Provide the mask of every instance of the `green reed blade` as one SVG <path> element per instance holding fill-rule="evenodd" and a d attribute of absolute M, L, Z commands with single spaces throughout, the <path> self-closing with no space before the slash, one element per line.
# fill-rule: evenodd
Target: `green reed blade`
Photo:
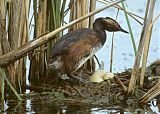
<path fill-rule="evenodd" d="M 127 23 L 129 30 L 129 31 L 131 38 L 132 42 L 135 55 L 136 57 L 137 51 L 136 46 L 134 38 L 132 31 L 131 25 L 127 14 L 126 12 L 126 8 L 125 7 L 124 2 L 121 2 L 124 12 Z"/>

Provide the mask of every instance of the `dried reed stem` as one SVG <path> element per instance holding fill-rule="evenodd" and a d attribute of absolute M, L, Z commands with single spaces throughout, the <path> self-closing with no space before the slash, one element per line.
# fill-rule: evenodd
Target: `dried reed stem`
<path fill-rule="evenodd" d="M 150 89 L 147 93 L 143 95 L 143 98 L 142 96 L 140 101 L 143 105 L 144 104 L 151 100 L 159 95 L 160 95 L 160 80 L 155 86 Z"/>
<path fill-rule="evenodd" d="M 113 31 L 112 38 L 111 51 L 110 64 L 110 72 L 112 72 L 113 61 L 113 57 L 114 45 L 114 33 Z M 118 9 L 115 20 L 117 20 L 118 15 L 119 11 L 119 9 Z"/>
<path fill-rule="evenodd" d="M 119 76 L 114 76 L 114 79 L 116 83 L 120 86 L 125 93 L 127 92 L 127 88 L 123 83 L 118 77 Z"/>
<path fill-rule="evenodd" d="M 91 12 L 95 10 L 96 6 L 96 0 L 90 0 L 90 7 L 89 12 Z M 93 28 L 94 16 L 94 15 L 90 17 L 89 18 L 89 28 Z"/>
<path fill-rule="evenodd" d="M 144 20 L 144 18 L 134 13 L 127 11 L 125 12 L 130 16 L 140 24 L 143 25 L 139 20 L 134 17 L 136 17 L 140 19 Z M 112 7 L 114 7 L 120 10 L 124 11 L 124 9 L 122 7 L 117 4 Z M 102 3 L 106 4 L 110 3 L 110 2 L 102 0 L 96 0 Z"/>
<path fill-rule="evenodd" d="M 96 56 L 96 55 L 93 57 L 88 60 L 89 65 L 87 66 L 89 66 L 88 69 L 92 70 L 90 71 L 95 71 L 95 64 L 94 57 L 95 57 L 96 60 L 98 60 L 98 58 Z M 90 4 L 89 11 L 90 12 L 94 11 L 96 7 L 96 0 L 90 0 Z M 89 23 L 88 27 L 92 29 L 93 28 L 94 16 L 94 15 L 90 17 L 89 18 Z M 98 62 L 100 61 L 97 61 L 97 63 Z M 98 64 L 99 64 L 100 63 L 98 63 Z M 90 67 L 90 68 L 89 69 L 89 67 Z"/>
<path fill-rule="evenodd" d="M 149 46 L 150 44 L 151 36 L 153 25 L 157 19 L 158 19 L 160 15 L 158 15 L 153 22 L 149 23 L 149 25 L 147 26 L 149 26 L 147 31 L 146 38 L 144 45 L 144 49 L 142 63 L 141 73 L 140 82 L 140 86 L 143 87 L 144 79 L 146 68 L 147 59 L 148 55 Z"/>
<path fill-rule="evenodd" d="M 152 1 L 148 0 L 146 8 L 146 12 L 145 16 L 144 25 L 142 31 L 141 37 L 138 49 L 138 53 L 137 53 L 133 69 L 129 85 L 128 92 L 129 93 L 134 92 L 134 90 L 137 78 L 137 74 L 139 70 L 139 66 L 141 58 L 142 52 L 144 46 L 144 42 L 146 37 L 147 32 L 149 23 L 151 23 L 153 14 L 153 10 L 155 1 L 154 0 Z"/>

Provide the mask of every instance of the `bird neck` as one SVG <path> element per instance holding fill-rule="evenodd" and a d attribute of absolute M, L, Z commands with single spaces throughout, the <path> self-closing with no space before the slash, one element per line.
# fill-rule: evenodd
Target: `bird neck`
<path fill-rule="evenodd" d="M 93 28 L 97 33 L 99 38 L 102 43 L 102 45 L 105 43 L 106 39 L 106 34 L 105 30 L 103 26 L 102 20 L 98 19 L 97 18 L 93 24 Z"/>
<path fill-rule="evenodd" d="M 102 20 L 98 19 L 97 18 L 93 24 L 93 29 L 99 31 L 104 31 L 105 33 L 105 30 L 103 26 Z"/>

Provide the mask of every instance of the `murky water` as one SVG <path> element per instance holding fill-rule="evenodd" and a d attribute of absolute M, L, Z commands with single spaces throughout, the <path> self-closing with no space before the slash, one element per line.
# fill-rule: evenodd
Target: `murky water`
<path fill-rule="evenodd" d="M 119 106 L 108 106 L 102 105 L 98 106 L 94 105 L 68 104 L 64 104 L 62 101 L 61 106 L 59 102 L 57 106 L 57 102 L 51 99 L 49 100 L 40 99 L 34 100 L 37 98 L 27 98 L 21 102 L 19 100 L 19 102 L 15 99 L 5 101 L 4 112 L 2 112 L 2 107 L 1 105 L 0 111 L 2 114 L 8 114 L 12 113 L 21 114 L 25 113 L 26 114 L 64 114 L 128 114 L 132 113 L 141 114 L 147 113 L 145 114 L 152 114 L 150 113 L 158 114 L 160 109 L 158 109 L 157 105 L 156 107 L 157 101 L 152 101 L 154 102 L 150 103 L 150 109 L 146 108 L 148 107 L 141 109 L 143 108 L 135 108 L 137 106 L 129 104 L 132 106 L 122 104 Z"/>
<path fill-rule="evenodd" d="M 5 105 L 0 104 L 0 113 L 5 114 L 16 113 L 23 114 L 21 113 L 32 114 L 36 113 L 41 114 L 47 113 L 50 114 L 110 114 L 114 113 L 119 114 L 128 114 L 131 110 L 124 106 L 107 107 L 103 106 L 84 106 L 76 104 L 74 105 L 69 105 L 63 104 L 63 101 L 61 106 L 57 106 L 55 102 L 51 100 L 44 101 L 42 100 L 31 98 L 27 98 L 22 102 L 18 102 L 18 101 L 14 99 L 6 100 L 4 104 Z M 113 72 L 120 72 L 122 71 L 126 68 L 132 68 L 134 63 L 134 59 L 135 59 L 131 41 L 130 36 L 130 35 L 122 33 L 115 33 L 114 47 L 113 68 Z M 153 29 L 152 38 L 149 52 L 148 63 L 149 64 L 160 57 L 160 31 L 159 33 L 160 27 L 160 21 L 157 21 Z M 96 54 L 100 61 L 104 61 L 106 71 L 109 71 L 110 55 L 111 45 L 111 41 L 112 33 L 107 33 L 107 41 L 102 49 Z M 142 17 L 144 17 L 145 9 L 147 0 L 127 0 L 128 10 L 134 12 Z M 141 32 L 142 26 L 136 22 L 136 21 L 131 18 L 130 19 L 133 31 L 133 33 L 136 43 L 137 46 L 138 44 Z M 98 14 L 96 14 L 96 17 L 100 17 L 109 16 L 113 18 L 117 17 L 116 16 L 116 9 L 110 8 Z M 120 11 L 118 18 L 118 20 L 122 27 L 128 29 L 127 24 L 124 15 L 122 11 Z M 154 100 L 150 105 L 151 111 L 149 112 L 148 113 L 154 112 L 156 113 L 160 113 L 158 108 L 155 104 L 159 101 Z M 158 0 L 156 2 L 155 8 L 155 12 L 154 17 L 156 17 L 160 12 L 160 1 Z M 147 110 L 143 109 L 137 109 L 133 111 L 136 113 L 142 113 L 146 112 L 147 113 Z M 104 5 L 101 3 L 97 3 L 97 7 L 101 7 Z M 31 91 L 27 90 L 26 92 L 28 93 Z M 27 79 L 27 84 L 29 84 L 28 80 Z"/>

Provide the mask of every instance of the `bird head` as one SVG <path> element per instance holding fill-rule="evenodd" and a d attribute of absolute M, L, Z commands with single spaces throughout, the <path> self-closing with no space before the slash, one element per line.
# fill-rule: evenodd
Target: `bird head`
<path fill-rule="evenodd" d="M 113 32 L 120 31 L 125 33 L 129 33 L 127 31 L 122 28 L 121 27 L 118 22 L 117 22 L 113 19 L 109 17 L 105 17 L 107 18 L 98 18 L 101 20 L 103 27 L 106 31 Z"/>

